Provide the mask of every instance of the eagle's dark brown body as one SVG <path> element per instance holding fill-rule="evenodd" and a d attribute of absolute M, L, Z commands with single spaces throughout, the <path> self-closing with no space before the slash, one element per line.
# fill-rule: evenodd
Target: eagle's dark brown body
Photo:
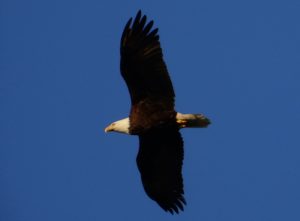
<path fill-rule="evenodd" d="M 163 102 L 153 105 L 150 104 L 153 102 L 145 100 L 138 103 L 132 106 L 130 114 L 130 133 L 136 135 L 140 135 L 145 133 L 152 128 L 158 128 L 166 126 L 176 126 L 177 128 L 176 119 L 176 112 L 173 110 L 169 110 L 164 106 Z M 164 110 L 162 111 L 156 111 L 158 110 Z"/>

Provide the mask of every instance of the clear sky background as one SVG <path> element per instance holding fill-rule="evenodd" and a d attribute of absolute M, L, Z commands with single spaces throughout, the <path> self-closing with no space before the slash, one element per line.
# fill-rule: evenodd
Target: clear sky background
<path fill-rule="evenodd" d="M 300 221 L 300 216 L 300 7 L 300 1 L 230 1 L 169 1 L 77 0 L 54 0 L 50 1 L 30 0 L 1 0 L 0 8 L 0 221 L 73 221 L 136 220 L 140 221 L 167 220 L 244 221 Z M 129 94 L 119 71 L 119 44 L 122 31 L 129 17 L 134 16 L 140 8 L 159 28 L 164 55 L 177 94 L 176 107 L 179 112 L 204 113 L 213 121 L 208 129 L 187 129 L 182 131 L 185 143 L 185 156 L 183 172 L 187 204 L 185 212 L 178 216 L 166 213 L 144 193 L 135 161 L 138 148 L 138 138 L 117 134 L 105 134 L 103 129 L 111 122 L 127 116 L 130 108 Z"/>

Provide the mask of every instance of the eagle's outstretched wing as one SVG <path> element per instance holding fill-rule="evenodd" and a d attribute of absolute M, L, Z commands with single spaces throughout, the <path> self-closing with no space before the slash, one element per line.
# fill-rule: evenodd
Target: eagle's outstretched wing
<path fill-rule="evenodd" d="M 122 35 L 120 48 L 121 58 L 121 62 L 120 66 L 122 75 L 128 87 L 130 93 L 132 106 L 145 99 L 150 99 L 154 102 L 163 100 L 166 106 L 165 108 L 172 109 L 174 108 L 174 98 L 175 96 L 172 84 L 163 57 L 162 51 L 159 40 L 158 29 L 151 30 L 153 25 L 153 20 L 146 24 L 146 15 L 142 16 L 141 11 L 139 11 L 136 16 L 132 24 L 132 18 L 130 18 L 125 27 Z"/>
<path fill-rule="evenodd" d="M 174 212 L 178 213 L 186 203 L 184 198 L 183 181 L 181 172 L 184 152 L 183 149 L 183 141 L 178 128 L 173 126 L 169 126 L 167 127 L 155 128 L 140 136 L 139 134 L 140 146 L 137 158 L 137 164 L 141 175 L 142 181 L 145 191 L 149 197 L 158 203 L 164 210 L 173 213 Z"/>

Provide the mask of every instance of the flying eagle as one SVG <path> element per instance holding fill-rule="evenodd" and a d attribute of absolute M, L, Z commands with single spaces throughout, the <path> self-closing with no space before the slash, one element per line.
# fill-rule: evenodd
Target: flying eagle
<path fill-rule="evenodd" d="M 158 33 L 158 29 L 152 29 L 153 21 L 147 23 L 146 15 L 142 15 L 139 10 L 133 22 L 131 17 L 125 27 L 121 39 L 121 43 L 120 47 L 121 59 L 120 67 L 122 76 L 127 84 L 131 99 L 131 108 L 129 117 L 115 122 L 105 128 L 105 132 L 113 131 L 133 135 L 139 136 L 139 149 L 136 160 L 145 192 L 150 198 L 158 203 L 162 209 L 171 213 L 183 211 L 183 207 L 186 203 L 184 196 L 182 172 L 182 165 L 184 154 L 182 137 L 179 131 L 181 128 L 206 127 L 210 124 L 210 120 L 201 114 L 183 114 L 176 112 L 174 107 L 175 93 L 164 61 Z"/>

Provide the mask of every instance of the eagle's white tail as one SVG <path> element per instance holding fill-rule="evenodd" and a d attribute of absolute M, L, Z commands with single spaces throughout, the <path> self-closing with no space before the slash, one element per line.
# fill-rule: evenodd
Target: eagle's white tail
<path fill-rule="evenodd" d="M 202 114 L 185 114 L 177 113 L 176 118 L 178 125 L 179 123 L 180 128 L 201 128 L 206 127 L 210 124 L 210 120 Z"/>

